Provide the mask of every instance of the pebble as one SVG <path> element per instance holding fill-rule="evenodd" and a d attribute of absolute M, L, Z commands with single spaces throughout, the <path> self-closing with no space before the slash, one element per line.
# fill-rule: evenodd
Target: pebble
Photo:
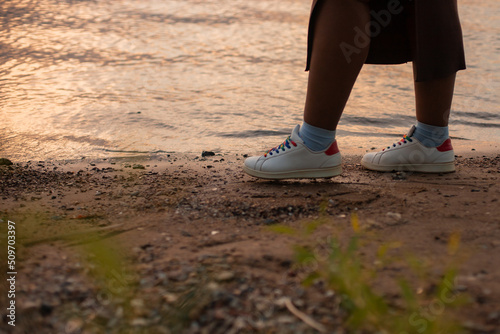
<path fill-rule="evenodd" d="M 291 316 L 284 315 L 277 318 L 277 322 L 280 324 L 290 324 L 295 322 L 295 318 Z"/>
<path fill-rule="evenodd" d="M 204 157 L 215 156 L 215 153 L 211 151 L 202 151 L 202 152 L 201 156 Z"/>
<path fill-rule="evenodd" d="M 130 305 L 134 308 L 144 308 L 145 304 L 144 305 L 144 300 L 140 299 L 133 299 L 130 301 Z"/>
<path fill-rule="evenodd" d="M 274 304 L 280 308 L 285 308 L 286 306 L 286 301 L 290 298 L 288 297 L 282 297 L 278 298 L 278 299 L 274 301 Z"/>
<path fill-rule="evenodd" d="M 405 180 L 409 177 L 408 176 L 406 172 L 397 172 L 393 174 L 392 177 L 393 180 Z"/>
<path fill-rule="evenodd" d="M 220 290 L 220 286 L 215 282 L 208 282 L 206 286 L 207 290 L 215 292 Z"/>
<path fill-rule="evenodd" d="M 263 223 L 265 225 L 271 225 L 278 224 L 279 222 L 278 220 L 269 218 L 269 219 L 264 220 Z"/>
<path fill-rule="evenodd" d="M 6 166 L 13 165 L 12 161 L 11 161 L 8 159 L 4 158 L 0 158 L 0 166 L 2 165 Z"/>
<path fill-rule="evenodd" d="M 491 320 L 495 320 L 500 319 L 500 312 L 496 311 L 497 312 L 491 312 L 488 316 L 489 319 Z"/>
<path fill-rule="evenodd" d="M 402 216 L 401 215 L 400 213 L 391 212 L 387 212 L 387 216 L 396 220 L 400 220 Z"/>
<path fill-rule="evenodd" d="M 132 319 L 131 325 L 134 326 L 147 326 L 149 322 L 146 319 L 142 318 L 137 318 L 133 320 Z"/>
<path fill-rule="evenodd" d="M 219 273 L 215 276 L 215 279 L 220 282 L 229 281 L 233 279 L 234 279 L 235 275 L 233 272 L 227 271 L 223 271 Z"/>
<path fill-rule="evenodd" d="M 67 323 L 65 327 L 65 333 L 80 333 L 81 330 L 84 324 L 83 320 L 80 318 L 71 318 Z"/>
<path fill-rule="evenodd" d="M 21 310 L 24 311 L 28 311 L 35 310 L 41 307 L 41 303 L 42 304 L 40 300 L 30 300 L 23 302 L 21 305 Z"/>
<path fill-rule="evenodd" d="M 171 304 L 175 303 L 178 299 L 178 296 L 176 294 L 170 293 L 165 293 L 162 297 L 167 303 Z"/>
<path fill-rule="evenodd" d="M 141 164 L 135 164 L 131 167 L 134 169 L 145 169 L 145 166 Z"/>
<path fill-rule="evenodd" d="M 53 306 L 42 303 L 39 309 L 40 314 L 45 317 L 51 314 L 53 310 Z"/>

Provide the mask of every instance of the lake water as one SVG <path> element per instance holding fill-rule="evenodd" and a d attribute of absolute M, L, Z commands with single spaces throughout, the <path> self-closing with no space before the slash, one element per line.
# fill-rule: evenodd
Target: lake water
<path fill-rule="evenodd" d="M 255 153 L 279 144 L 295 125 L 301 122 L 307 78 L 305 67 L 307 29 L 310 0 L 70 0 L 3 0 L 0 5 L 0 155 L 17 161 L 134 155 L 144 153 L 217 151 L 225 153 Z M 500 142 L 500 73 L 500 2 L 496 0 L 460 0 L 459 4 L 467 53 L 468 70 L 459 73 L 451 123 L 451 135 L 456 138 Z M 343 152 L 360 147 L 382 147 L 398 139 L 414 122 L 414 103 L 411 64 L 394 66 L 365 66 L 351 96 L 338 130 L 339 144 Z"/>

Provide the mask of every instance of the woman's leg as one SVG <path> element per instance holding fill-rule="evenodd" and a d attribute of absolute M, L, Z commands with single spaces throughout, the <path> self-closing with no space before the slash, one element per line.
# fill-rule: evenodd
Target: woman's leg
<path fill-rule="evenodd" d="M 413 135 L 426 147 L 437 147 L 444 143 L 449 138 L 448 123 L 452 103 L 456 73 L 446 77 L 424 82 L 415 82 L 415 90 L 416 110 L 417 122 L 416 129 Z"/>
<path fill-rule="evenodd" d="M 443 78 L 422 82 L 415 82 L 415 90 L 417 125 L 400 141 L 379 152 L 366 153 L 360 163 L 366 168 L 379 171 L 386 171 L 401 170 L 438 173 L 454 171 L 454 153 L 448 133 L 448 121 L 450 113 L 456 73 Z"/>
<path fill-rule="evenodd" d="M 443 127 L 447 126 L 451 108 L 454 90 L 455 80 L 456 75 L 455 73 L 447 77 L 430 81 L 420 82 L 415 82 L 416 116 L 419 122 L 435 126 Z"/>
<path fill-rule="evenodd" d="M 362 33 L 367 29 L 370 20 L 369 9 L 366 0 L 320 0 L 314 10 L 312 51 L 310 55 L 308 87 L 304 112 L 304 124 L 295 128 L 283 144 L 272 149 L 262 156 L 249 157 L 245 161 L 244 171 L 253 176 L 268 179 L 332 177 L 341 173 L 341 158 L 335 138 L 335 130 L 356 79 L 368 54 L 370 38 Z M 346 48 L 351 47 L 346 55 Z"/>
<path fill-rule="evenodd" d="M 335 130 L 358 75 L 367 57 L 369 49 L 369 37 L 365 35 L 366 43 L 355 43 L 359 37 L 360 31 L 364 32 L 370 21 L 369 8 L 367 1 L 355 0 L 322 0 L 316 5 L 320 8 L 315 8 L 316 14 L 309 75 L 304 115 L 304 121 L 313 126 L 329 130 Z M 354 46 L 356 50 L 347 57 L 341 46 L 344 45 Z"/>

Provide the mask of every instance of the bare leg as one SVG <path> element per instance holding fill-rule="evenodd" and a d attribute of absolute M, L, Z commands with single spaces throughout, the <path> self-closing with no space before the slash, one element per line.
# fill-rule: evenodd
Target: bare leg
<path fill-rule="evenodd" d="M 430 81 L 422 82 L 415 82 L 416 114 L 417 120 L 422 123 L 442 127 L 447 126 L 451 108 L 456 74 L 453 74 L 447 77 Z"/>
<path fill-rule="evenodd" d="M 369 48 L 369 42 L 364 45 L 355 45 L 357 32 L 353 28 L 358 27 L 363 32 L 370 21 L 369 6 L 361 0 L 325 0 L 320 6 L 315 23 L 313 45 L 304 114 L 304 121 L 313 126 L 330 130 L 335 130 L 351 92 L 353 86 L 368 54 Z M 351 54 L 348 60 L 340 46 L 343 42 L 355 46 L 359 52 Z"/>

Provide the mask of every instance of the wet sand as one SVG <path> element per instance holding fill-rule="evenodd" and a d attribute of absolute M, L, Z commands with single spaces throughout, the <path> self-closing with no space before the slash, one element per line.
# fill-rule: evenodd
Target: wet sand
<path fill-rule="evenodd" d="M 447 249 L 450 236 L 460 234 L 458 273 L 454 288 L 461 295 L 468 296 L 469 303 L 459 308 L 460 322 L 474 333 L 498 333 L 500 294 L 500 181 L 500 155 L 478 150 L 457 155 L 457 172 L 448 174 L 377 173 L 364 170 L 359 164 L 360 156 L 345 156 L 342 176 L 326 180 L 264 181 L 247 176 L 240 169 L 244 156 L 217 154 L 210 156 L 174 154 L 143 158 L 134 158 L 22 163 L 0 167 L 1 219 L 16 221 L 18 246 L 16 293 L 17 315 L 15 328 L 7 325 L 2 306 L 3 321 L 1 328 L 9 333 L 62 333 L 139 332 L 234 333 L 241 332 L 314 333 L 314 329 L 292 312 L 285 302 L 288 297 L 298 309 L 332 333 L 343 333 L 337 296 L 319 281 L 307 288 L 301 286 L 302 274 L 293 261 L 293 245 L 304 242 L 303 237 L 272 232 L 268 228 L 281 225 L 297 228 L 320 217 L 326 222 L 315 231 L 313 240 L 322 244 L 330 235 L 346 241 L 352 234 L 352 214 L 356 213 L 365 238 L 372 244 L 399 242 L 397 253 L 414 254 L 429 266 L 426 282 L 416 287 L 422 294 L 430 291 L 442 275 L 449 256 Z M 388 266 L 380 270 L 376 290 L 396 304 L 401 297 L 391 280 L 408 269 Z M 102 241 L 121 269 L 110 267 L 114 284 L 102 283 L 97 278 L 99 253 L 92 245 Z M 2 305 L 7 293 L 1 291 Z"/>

